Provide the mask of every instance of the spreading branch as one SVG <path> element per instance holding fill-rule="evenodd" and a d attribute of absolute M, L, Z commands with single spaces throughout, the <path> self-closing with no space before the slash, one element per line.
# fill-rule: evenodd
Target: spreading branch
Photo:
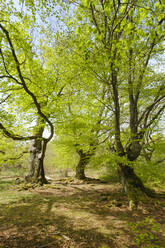
<path fill-rule="evenodd" d="M 0 104 L 5 103 L 3 102 L 7 102 L 6 101 L 11 95 L 10 93 L 6 98 L 1 101 Z"/>
<path fill-rule="evenodd" d="M 38 136 L 22 136 L 15 134 L 14 134 L 10 131 L 6 129 L 2 123 L 0 123 L 0 130 L 2 130 L 5 136 L 9 137 L 7 138 L 12 138 L 14 140 L 21 140 L 25 141 L 28 140 L 32 140 L 38 138 Z"/>
<path fill-rule="evenodd" d="M 143 112 L 139 119 L 138 124 L 140 124 L 144 119 L 144 126 L 148 125 L 147 124 L 148 119 L 154 108 L 159 102 L 165 98 L 165 94 L 163 95 L 162 96 L 158 98 L 156 97 L 153 103 L 148 106 Z"/>
<path fill-rule="evenodd" d="M 18 78 L 16 78 L 10 74 L 7 68 L 5 61 L 4 55 L 1 48 L 0 49 L 0 54 L 2 58 L 3 64 L 5 71 L 7 74 L 8 75 L 4 75 L 0 76 L 1 79 L 5 78 L 9 78 L 13 80 L 18 84 L 21 85 L 21 83 L 16 79 Z"/>
<path fill-rule="evenodd" d="M 11 160 L 19 160 L 22 156 L 23 158 L 24 154 L 28 153 L 28 151 L 24 151 L 16 157 L 11 157 L 4 159 L 3 158 L 3 162 L 5 162 Z M 5 152 L 2 153 L 5 155 Z M 1 151 L 0 150 L 0 152 L 1 152 Z"/>
<path fill-rule="evenodd" d="M 34 94 L 27 86 L 24 78 L 21 71 L 20 64 L 15 51 L 13 44 L 8 31 L 7 30 L 1 23 L 0 26 L 0 27 L 3 32 L 5 35 L 8 42 L 9 46 L 11 50 L 12 55 L 16 65 L 16 69 L 18 73 L 20 81 L 21 81 L 21 85 L 22 85 L 26 93 L 32 98 L 35 105 L 37 109 L 38 113 L 48 124 L 50 128 L 51 133 L 50 134 L 48 138 L 44 140 L 46 140 L 48 142 L 50 141 L 54 134 L 54 127 L 52 123 L 42 111 L 41 108 L 40 104 L 37 99 L 37 98 Z M 16 138 L 18 136 L 12 136 Z M 35 136 L 30 136 L 33 137 Z"/>
<path fill-rule="evenodd" d="M 158 111 L 151 119 L 149 123 L 147 124 L 146 125 L 144 128 L 148 128 L 153 124 L 155 120 L 157 120 L 160 115 L 165 109 L 165 103 Z"/>

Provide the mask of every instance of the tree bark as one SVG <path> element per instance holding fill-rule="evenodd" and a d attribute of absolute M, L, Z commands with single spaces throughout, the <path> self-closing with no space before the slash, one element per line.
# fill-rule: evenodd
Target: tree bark
<path fill-rule="evenodd" d="M 129 161 L 133 161 L 137 159 L 141 152 L 142 147 L 140 143 L 138 135 L 137 122 L 138 118 L 137 103 L 133 96 L 132 83 L 131 78 L 129 78 L 129 88 L 130 110 L 130 127 L 131 133 L 130 142 L 126 150 L 125 150 L 121 141 L 120 126 L 120 107 L 118 90 L 117 81 L 117 74 L 112 65 L 111 68 L 111 80 L 113 93 L 114 109 L 115 119 L 114 117 L 115 125 L 115 137 L 116 149 L 118 156 L 120 156 L 122 161 L 122 157 L 126 157 Z M 146 195 L 145 188 L 140 178 L 137 176 L 132 168 L 126 164 L 125 164 L 121 162 L 119 163 L 118 164 L 118 171 L 121 182 L 123 187 L 123 191 L 127 194 L 129 201 L 130 205 L 130 209 L 137 208 L 139 200 L 140 200 L 144 199 Z"/>
<path fill-rule="evenodd" d="M 144 191 L 145 193 L 145 188 L 141 180 L 135 173 L 133 168 L 127 165 L 125 165 L 121 163 L 118 166 L 118 170 L 122 185 L 123 185 L 123 188 L 125 193 L 129 193 L 129 187 L 136 187 L 140 190 Z"/>
<path fill-rule="evenodd" d="M 37 137 L 32 143 L 30 149 L 30 167 L 28 175 L 25 176 L 25 180 L 28 182 L 36 183 L 40 182 L 42 184 L 47 183 L 47 181 L 45 177 L 44 164 L 44 160 L 46 149 L 47 143 L 42 137 L 44 130 L 44 125 L 40 126 L 37 132 L 38 139 Z"/>
<path fill-rule="evenodd" d="M 75 177 L 78 179 L 83 180 L 86 178 L 85 174 L 85 170 L 86 166 L 88 163 L 92 154 L 91 154 L 88 152 L 83 152 L 83 150 L 81 149 L 77 149 L 77 153 L 79 154 L 80 158 L 78 163 L 76 167 L 76 173 Z"/>
<path fill-rule="evenodd" d="M 156 195 L 155 191 L 149 188 L 145 187 L 142 181 L 135 173 L 133 168 L 127 165 L 121 163 L 119 164 L 118 165 L 118 171 L 119 175 L 123 188 L 124 191 L 127 195 L 131 205 L 130 208 L 133 209 L 133 208 L 136 209 L 139 201 L 146 201 L 148 197 L 156 197 Z"/>
<path fill-rule="evenodd" d="M 78 150 L 77 148 L 77 153 L 79 154 L 80 158 L 78 163 L 76 167 L 76 173 L 75 177 L 78 179 L 82 180 L 86 178 L 85 173 L 85 168 L 89 160 L 87 154 L 85 153 L 80 149 Z"/>

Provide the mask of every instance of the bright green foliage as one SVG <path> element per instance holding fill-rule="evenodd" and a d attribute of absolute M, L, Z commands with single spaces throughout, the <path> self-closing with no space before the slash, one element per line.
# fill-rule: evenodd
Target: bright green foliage
<path fill-rule="evenodd" d="M 20 63 L 20 67 L 28 88 L 35 96 L 41 108 L 43 114 L 52 121 L 58 141 L 63 149 L 70 149 L 72 154 L 78 148 L 88 151 L 92 144 L 97 145 L 106 142 L 105 149 L 105 157 L 99 155 L 93 163 L 101 165 L 111 160 L 111 164 L 121 163 L 134 165 L 128 160 L 128 151 L 133 143 L 138 143 L 143 147 L 147 131 L 152 129 L 159 125 L 161 116 L 163 117 L 165 92 L 164 83 L 164 72 L 160 71 L 159 61 L 164 59 L 163 54 L 165 35 L 165 5 L 164 1 L 139 0 L 135 3 L 131 1 L 104 1 L 82 0 L 76 5 L 71 1 L 67 3 L 62 1 L 39 1 L 27 0 L 20 2 L 19 7 L 10 1 L 10 5 L 6 3 L 1 3 L 1 23 L 8 31 Z M 1 76 L 0 85 L 1 89 L 0 96 L 2 100 L 0 116 L 3 123 L 13 131 L 22 135 L 31 133 L 38 117 L 38 111 L 34 105 L 34 101 L 22 88 L 15 62 L 13 59 L 9 44 L 2 29 L 0 35 L 0 42 L 2 51 L 0 65 L 0 75 L 9 74 L 16 79 Z M 50 20 L 56 19 L 59 23 L 61 20 L 64 24 L 61 30 L 56 31 Z M 108 157 L 108 145 L 114 145 L 114 152 Z M 69 161 L 66 155 L 66 165 Z M 118 157 L 121 153 L 126 156 Z M 64 17 L 64 12 L 69 15 Z M 5 70 L 5 65 L 8 71 Z"/>
<path fill-rule="evenodd" d="M 67 146 L 65 142 L 66 142 L 66 140 L 64 141 L 61 140 L 62 145 L 57 141 L 55 140 L 54 142 L 49 145 L 47 149 L 47 153 L 45 161 L 46 167 L 49 170 L 58 170 L 62 169 L 64 170 L 71 169 L 75 169 L 75 167 L 77 164 L 78 160 L 78 156 L 76 153 L 74 148 L 70 146 Z"/>
<path fill-rule="evenodd" d="M 164 155 L 165 143 L 163 135 L 158 134 L 158 135 L 153 136 L 151 141 L 145 145 L 144 145 L 141 158 L 137 161 L 136 167 L 136 171 L 145 182 L 149 185 L 156 187 L 160 187 L 164 188 L 165 182 L 165 169 L 164 171 L 165 165 L 165 157 Z"/>
<path fill-rule="evenodd" d="M 31 91 L 36 98 L 38 102 L 41 107 L 43 113 L 48 117 L 54 112 L 54 104 L 52 102 L 52 92 L 58 92 L 61 88 L 60 82 L 56 83 L 57 74 L 53 72 L 51 67 L 47 67 L 44 61 L 46 57 L 42 58 L 41 51 L 42 48 L 38 44 L 34 44 L 34 42 L 32 47 L 33 37 L 29 33 L 31 24 L 32 24 L 30 16 L 24 15 L 26 16 L 19 16 L 15 18 L 15 13 L 13 13 L 10 22 L 2 22 L 2 24 L 9 33 L 10 38 L 20 64 L 20 69 L 26 83 L 27 88 Z M 1 65 L 0 70 L 1 76 L 1 94 L 2 100 L 6 99 L 3 104 L 4 113 L 2 115 L 2 119 L 5 123 L 6 116 L 12 115 L 13 119 L 15 114 L 14 122 L 18 129 L 19 124 L 21 119 L 25 119 L 24 124 L 25 128 L 31 123 L 35 123 L 38 116 L 36 106 L 34 106 L 32 97 L 25 92 L 21 84 L 16 67 L 15 63 L 10 46 L 4 34 L 1 29 L 2 42 L 1 40 Z M 5 15 L 7 21 L 8 15 Z M 15 127 L 12 127 L 13 132 L 14 131 Z M 53 99 L 55 102 L 55 95 Z M 30 131 L 30 128 L 27 130 Z M 10 125 L 12 125 L 12 121 Z M 8 123 L 5 124 L 9 125 Z"/>
<path fill-rule="evenodd" d="M 52 68 L 46 65 L 47 60 L 46 57 L 42 57 L 42 48 L 39 43 L 39 39 L 34 43 L 34 34 L 32 37 L 30 34 L 33 28 L 37 28 L 35 33 L 41 31 L 41 27 L 39 27 L 34 15 L 30 19 L 29 9 L 25 9 L 25 13 L 23 10 L 23 5 L 21 12 L 14 11 L 19 7 L 16 5 L 12 14 L 10 11 L 6 12 L 2 11 L 1 15 L 2 19 L 0 22 L 1 48 L 0 53 L 1 60 L 0 61 L 0 71 L 1 103 L 1 108 L 4 109 L 0 126 L 5 135 L 14 139 L 32 139 L 36 139 L 36 134 L 40 127 L 38 124 L 35 129 L 34 127 L 40 118 L 41 125 L 49 128 L 49 136 L 46 138 L 41 137 L 43 142 L 43 148 L 41 156 L 42 160 L 43 161 L 47 144 L 53 136 L 54 132 L 54 127 L 51 118 L 55 111 L 56 100 L 61 94 L 63 86 L 61 81 L 58 82 L 57 77 L 57 73 L 52 72 Z M 36 13 L 32 7 L 32 12 Z M 10 119 L 6 118 L 11 115 Z"/>
<path fill-rule="evenodd" d="M 1 136 L 0 149 L 0 170 L 5 169 L 12 168 L 10 167 L 15 167 L 15 168 L 23 165 L 23 157 L 27 152 L 28 154 L 28 149 L 26 145 L 27 144 L 25 144 L 18 142 L 17 143 L 10 139 L 6 138 L 3 136 Z"/>
<path fill-rule="evenodd" d="M 111 108 L 115 108 L 119 120 L 112 120 L 111 125 L 111 129 L 118 125 L 117 129 L 123 131 L 117 134 L 114 129 L 114 133 L 119 140 L 118 145 L 121 141 L 123 147 L 127 147 L 133 136 L 136 136 L 136 139 L 140 139 L 141 133 L 145 133 L 146 129 L 152 126 L 158 118 L 159 115 L 164 109 L 163 103 L 164 95 L 163 79 L 160 74 L 156 75 L 153 66 L 151 68 L 152 59 L 156 59 L 156 55 L 160 54 L 164 40 L 164 6 L 160 4 L 156 4 L 158 1 L 140 1 L 135 6 L 130 2 L 120 2 L 110 1 L 101 4 L 101 1 L 81 1 L 82 4 L 76 9 L 75 16 L 77 17 L 78 25 L 76 29 L 76 40 L 79 40 L 79 50 L 78 54 L 81 59 L 81 63 L 88 74 L 95 76 L 100 84 L 104 84 L 110 96 L 106 100 L 106 104 Z M 113 86 L 113 78 L 111 77 L 114 72 L 118 76 Z M 130 112 L 134 109 L 133 104 L 137 110 L 137 114 Z M 118 95 L 118 103 L 114 101 L 115 94 Z M 154 101 L 157 101 L 161 104 L 156 106 Z M 138 121 L 134 124 L 132 120 L 136 121 L 136 117 Z M 129 120 L 133 123 L 128 125 Z M 113 114 L 110 110 L 109 116 Z M 132 108 L 132 110 L 129 109 L 129 104 Z M 119 104 L 119 108 L 114 104 L 116 104 Z M 113 90 L 116 86 L 116 92 Z M 147 110 L 151 108 L 152 112 Z M 150 11 L 154 8 L 154 12 Z"/>

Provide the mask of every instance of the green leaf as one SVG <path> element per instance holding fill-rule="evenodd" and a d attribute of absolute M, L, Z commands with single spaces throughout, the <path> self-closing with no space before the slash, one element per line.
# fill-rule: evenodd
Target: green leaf
<path fill-rule="evenodd" d="M 162 29 L 160 25 L 157 27 L 157 32 L 160 36 L 162 33 Z"/>
<path fill-rule="evenodd" d="M 162 21 L 160 20 L 164 19 L 165 15 L 164 14 L 160 14 L 158 17 L 158 21 Z"/>
<path fill-rule="evenodd" d="M 155 6 L 157 9 L 161 7 L 159 6 L 161 6 L 159 1 L 157 1 L 157 4 L 156 2 Z"/>
<path fill-rule="evenodd" d="M 73 20 L 69 20 L 68 25 L 71 26 L 73 25 Z"/>
<path fill-rule="evenodd" d="M 81 28 L 79 27 L 77 27 L 75 31 L 76 34 L 80 34 L 81 32 Z"/>
<path fill-rule="evenodd" d="M 85 7 L 90 7 L 91 1 L 92 0 L 84 0 L 83 2 Z"/>

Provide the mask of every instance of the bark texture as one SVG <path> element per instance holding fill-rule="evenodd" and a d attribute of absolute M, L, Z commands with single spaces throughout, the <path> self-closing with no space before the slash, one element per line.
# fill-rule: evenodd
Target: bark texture
<path fill-rule="evenodd" d="M 129 75 L 128 85 L 130 108 L 130 132 L 131 130 L 130 140 L 129 144 L 125 150 L 121 140 L 121 133 L 120 126 L 121 128 L 120 119 L 120 106 L 118 89 L 117 82 L 117 74 L 113 67 L 113 63 L 111 67 L 112 72 L 111 81 L 113 93 L 114 109 L 115 119 L 114 117 L 115 131 L 115 136 L 116 150 L 118 154 L 121 158 L 126 157 L 130 161 L 134 161 L 137 159 L 141 152 L 142 147 L 140 143 L 141 138 L 138 133 L 138 113 L 137 106 L 138 94 L 135 98 L 133 91 L 131 75 Z M 137 208 L 139 200 L 146 197 L 145 187 L 144 187 L 143 183 L 139 177 L 135 173 L 133 169 L 129 166 L 121 162 L 122 163 L 118 163 L 118 169 L 119 175 L 123 188 L 123 190 L 127 195 L 129 199 L 131 208 Z"/>
<path fill-rule="evenodd" d="M 78 179 L 82 180 L 86 178 L 85 173 L 85 168 L 88 163 L 89 160 L 88 153 L 83 152 L 82 149 L 77 149 L 77 153 L 78 153 L 80 158 L 78 163 L 76 167 L 76 173 L 75 177 Z"/>
<path fill-rule="evenodd" d="M 127 165 L 120 164 L 118 168 L 118 170 L 121 181 L 125 193 L 128 193 L 130 187 L 135 187 L 139 188 L 139 190 L 145 191 L 145 188 L 140 178 L 135 174 L 134 169 Z"/>
<path fill-rule="evenodd" d="M 42 184 L 47 183 L 47 181 L 45 177 L 44 167 L 43 163 L 45 155 L 46 147 L 47 144 L 45 142 L 47 141 L 43 140 L 42 135 L 44 130 L 44 126 L 40 126 L 37 133 L 38 138 L 37 138 L 34 140 L 33 141 L 30 148 L 30 165 L 29 174 L 25 176 L 25 180 L 28 182 L 38 183 L 39 182 Z"/>
<path fill-rule="evenodd" d="M 78 153 L 80 158 L 78 163 L 76 167 L 76 173 L 75 177 L 78 179 L 83 180 L 86 178 L 85 174 L 85 170 L 86 166 L 89 162 L 90 159 L 93 154 L 93 152 L 91 151 L 83 152 L 83 150 L 81 149 L 77 149 L 77 153 Z"/>

